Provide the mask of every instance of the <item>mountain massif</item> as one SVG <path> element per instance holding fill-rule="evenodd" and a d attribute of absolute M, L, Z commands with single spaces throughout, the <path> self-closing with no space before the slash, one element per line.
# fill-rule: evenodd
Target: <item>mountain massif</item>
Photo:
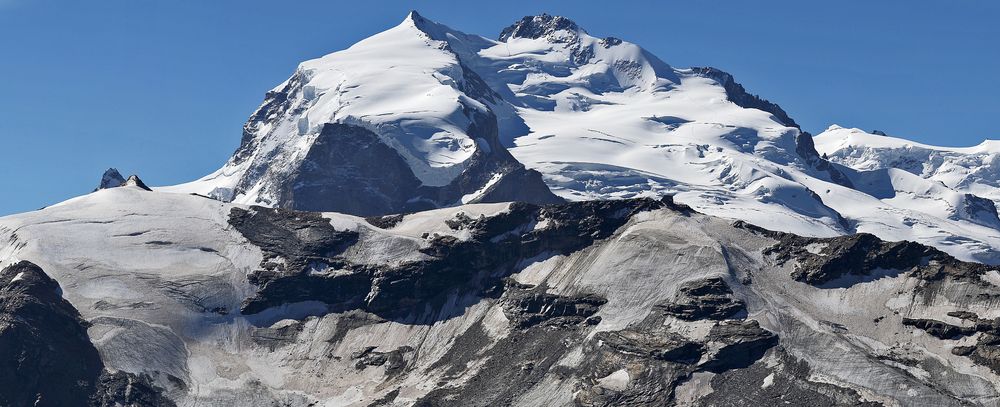
<path fill-rule="evenodd" d="M 942 148 L 835 125 L 816 137 L 802 130 L 780 106 L 750 93 L 729 74 L 711 67 L 674 68 L 636 45 L 613 37 L 595 38 L 568 18 L 546 15 L 524 17 L 492 39 L 457 31 L 412 12 L 398 25 L 348 48 L 301 64 L 288 80 L 274 88 L 247 121 L 239 147 L 222 169 L 188 184 L 149 188 L 138 177 L 107 171 L 95 192 L 36 211 L 0 218 L 0 387 L 0 404 L 48 406 L 420 406 L 575 405 L 586 406 L 735 405 L 886 406 L 1000 405 L 1000 219 L 996 210 L 1000 148 L 994 141 L 970 148 Z"/>

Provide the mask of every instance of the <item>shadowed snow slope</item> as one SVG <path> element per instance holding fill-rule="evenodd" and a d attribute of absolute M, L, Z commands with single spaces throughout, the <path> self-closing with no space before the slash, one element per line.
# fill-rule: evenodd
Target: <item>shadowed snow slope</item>
<path fill-rule="evenodd" d="M 748 93 L 731 75 L 713 68 L 676 69 L 636 45 L 617 38 L 592 36 L 568 18 L 545 15 L 526 17 L 503 31 L 498 40 L 464 34 L 411 12 L 400 25 L 366 39 L 345 50 L 302 63 L 290 79 L 273 89 L 245 126 L 241 147 L 223 168 L 201 180 L 161 190 L 198 193 L 237 203 L 373 215 L 477 202 L 522 201 L 542 203 L 555 201 L 535 171 L 555 194 L 568 200 L 615 199 L 668 195 L 703 212 L 804 235 L 832 236 L 863 231 L 891 240 L 908 239 L 934 245 L 961 258 L 1000 263 L 998 221 L 990 212 L 997 178 L 992 172 L 995 144 L 964 150 L 926 149 L 944 157 L 936 171 L 909 171 L 915 178 L 884 165 L 874 173 L 871 160 L 854 149 L 832 163 L 819 156 L 811 140 L 779 106 Z"/>
<path fill-rule="evenodd" d="M 566 203 L 542 207 L 522 203 L 477 204 L 378 218 L 251 207 L 184 194 L 153 192 L 127 186 L 102 190 L 42 210 L 0 218 L 0 268 L 28 260 L 55 280 L 38 300 L 75 308 L 86 322 L 81 324 L 105 367 L 121 377 L 123 396 L 135 395 L 136 380 L 179 405 L 293 406 L 444 405 L 814 405 L 997 405 L 1000 361 L 994 350 L 1000 336 L 998 270 L 978 264 L 960 262 L 935 249 L 913 243 L 883 242 L 870 235 L 812 239 L 768 231 L 692 211 L 669 200 L 634 199 Z M 0 301 L 0 340 L 28 313 L 16 302 Z M 34 278 L 14 266 L 0 275 L 0 298 Z M 0 360 L 16 360 L 23 372 L 45 371 L 44 358 L 24 358 L 3 347 Z"/>

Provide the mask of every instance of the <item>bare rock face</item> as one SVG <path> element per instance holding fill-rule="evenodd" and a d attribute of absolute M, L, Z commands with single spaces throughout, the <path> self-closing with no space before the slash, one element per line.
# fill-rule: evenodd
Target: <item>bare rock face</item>
<path fill-rule="evenodd" d="M 727 321 L 712 327 L 707 338 L 707 342 L 721 345 L 714 358 L 701 367 L 706 370 L 718 373 L 739 368 L 745 368 L 751 365 L 762 357 L 766 351 L 778 343 L 778 337 L 772 333 L 760 327 L 759 323 L 753 319 L 743 321 Z"/>
<path fill-rule="evenodd" d="M 115 168 L 110 168 L 105 171 L 99 184 L 95 191 L 97 190 L 118 187 L 124 184 L 126 180 Z"/>
<path fill-rule="evenodd" d="M 676 301 L 661 305 L 663 312 L 681 319 L 690 320 L 710 319 L 719 320 L 726 319 L 745 309 L 744 304 L 733 297 L 733 292 L 722 278 L 715 277 L 691 281 L 683 284 L 679 287 Z"/>
<path fill-rule="evenodd" d="M 137 175 L 131 175 L 121 186 L 126 186 L 135 187 L 147 191 L 152 191 Z"/>
<path fill-rule="evenodd" d="M 835 284 L 853 284 L 868 278 L 879 278 L 878 272 L 896 274 L 906 271 L 915 271 L 919 277 L 929 280 L 938 280 L 946 277 L 976 281 L 986 272 L 992 268 L 983 264 L 959 261 L 937 249 L 913 242 L 885 242 L 872 235 L 864 233 L 830 238 L 808 238 L 776 232 L 764 232 L 779 239 L 779 243 L 767 249 L 764 254 L 773 255 L 780 264 L 795 258 L 795 270 L 792 275 L 794 279 L 814 285 Z"/>
<path fill-rule="evenodd" d="M 34 264 L 26 260 L 0 270 L 0 368 L 0 404 L 7 406 L 76 406 L 107 407 L 123 405 L 158 407 L 174 407 L 174 403 L 160 394 L 160 390 L 141 377 L 125 372 L 112 373 L 105 370 L 100 356 L 87 335 L 88 322 L 82 319 L 78 311 L 62 297 L 59 285 Z"/>
<path fill-rule="evenodd" d="M 281 184 L 289 186 L 282 189 L 281 207 L 309 211 L 331 211 L 368 216 L 382 215 L 431 209 L 460 203 L 463 196 L 483 188 L 483 193 L 477 198 L 477 202 L 519 201 L 540 204 L 561 202 L 545 186 L 538 172 L 526 169 L 512 158 L 498 141 L 488 152 L 477 152 L 471 160 L 468 169 L 449 185 L 438 187 L 424 186 L 414 175 L 403 158 L 380 140 L 378 135 L 369 130 L 353 125 L 332 123 L 325 126 L 306 156 L 304 165 Z M 497 183 L 489 183 L 494 174 L 504 174 Z M 495 139 L 495 124 L 484 127 L 493 129 L 491 137 Z"/>
<path fill-rule="evenodd" d="M 103 175 L 100 184 L 94 191 L 125 186 L 136 187 L 148 191 L 152 190 L 136 175 L 131 175 L 126 179 L 114 168 L 109 168 Z"/>
<path fill-rule="evenodd" d="M 149 407 L 176 407 L 175 403 L 162 394 L 162 389 L 158 387 L 147 377 L 120 371 L 112 373 L 106 370 L 99 378 L 96 392 L 90 398 L 90 407 L 109 407 L 126 406 Z"/>
<path fill-rule="evenodd" d="M 509 291 L 505 304 L 505 312 L 517 328 L 527 328 L 538 324 L 559 325 L 574 325 L 584 323 L 595 324 L 600 322 L 600 317 L 591 318 L 607 300 L 595 295 L 560 296 L 546 293 L 542 290 L 519 290 L 515 289 Z"/>
<path fill-rule="evenodd" d="M 812 372 L 806 361 L 792 357 L 785 350 L 778 349 L 767 363 L 756 363 L 744 369 L 729 370 L 713 377 L 710 383 L 715 391 L 696 403 L 697 406 L 717 406 L 721 405 L 746 406 L 781 405 L 826 407 L 851 406 L 875 407 L 884 405 L 878 402 L 864 401 L 857 392 L 825 383 L 808 380 Z"/>
<path fill-rule="evenodd" d="M 23 261 L 5 268 L 0 274 L 0 382 L 0 404 L 14 406 L 84 406 L 94 391 L 103 368 L 100 357 L 87 336 L 86 323 L 72 306 L 62 298 L 58 283 L 50 278 L 37 266 L 29 262 Z"/>
<path fill-rule="evenodd" d="M 464 242 L 449 235 L 432 238 L 421 252 L 429 257 L 425 260 L 404 263 L 394 267 L 375 267 L 350 261 L 337 254 L 357 239 L 357 233 L 336 230 L 316 214 L 262 208 L 232 209 L 229 222 L 248 239 L 264 249 L 262 268 L 250 275 L 250 281 L 262 286 L 256 295 L 244 302 L 243 313 L 255 313 L 276 305 L 305 301 L 319 301 L 347 309 L 361 308 L 388 317 L 408 314 L 428 303 L 439 304 L 453 289 L 471 289 L 485 291 L 513 271 L 519 260 L 534 257 L 546 252 L 566 253 L 578 250 L 611 233 L 636 213 L 673 204 L 668 201 L 644 200 L 583 202 L 543 207 L 515 202 L 507 213 L 490 218 L 476 219 L 459 216 L 446 222 L 450 228 L 469 232 L 473 238 Z M 599 299 L 585 297 L 566 299 L 540 294 L 536 297 L 527 296 L 510 304 L 525 317 L 524 323 L 529 325 L 558 316 L 589 317 L 601 303 Z M 535 230 L 518 230 L 520 226 L 532 222 L 549 222 L 553 227 Z M 316 269 L 336 271 L 328 273 L 315 273 Z"/>
<path fill-rule="evenodd" d="M 570 19 L 560 16 L 554 16 L 546 14 L 542 14 L 537 16 L 525 16 L 519 21 L 503 30 L 499 36 L 499 41 L 505 41 L 511 38 L 523 38 L 536 39 L 544 37 L 560 30 L 576 31 L 580 30 L 579 26 Z"/>

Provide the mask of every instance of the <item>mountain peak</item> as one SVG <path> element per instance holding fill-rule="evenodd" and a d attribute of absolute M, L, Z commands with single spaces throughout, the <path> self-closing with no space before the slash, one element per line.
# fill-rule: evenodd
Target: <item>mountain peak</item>
<path fill-rule="evenodd" d="M 585 32 L 573 21 L 567 18 L 560 16 L 554 16 L 543 13 L 544 14 L 533 16 L 525 16 L 519 21 L 503 30 L 499 37 L 499 41 L 506 41 L 511 38 L 526 38 L 535 39 L 547 36 L 557 31 Z"/>
<path fill-rule="evenodd" d="M 105 189 L 112 188 L 120 186 L 126 182 L 125 178 L 124 178 L 116 168 L 110 168 L 103 173 L 99 186 L 95 190 Z"/>
<path fill-rule="evenodd" d="M 419 27 L 424 24 L 428 22 L 435 23 L 427 19 L 421 15 L 415 10 L 411 10 L 403 20 L 402 24 L 410 24 Z"/>
<path fill-rule="evenodd" d="M 135 187 L 147 191 L 152 191 L 138 176 L 133 174 L 120 186 L 127 187 Z"/>
<path fill-rule="evenodd" d="M 449 27 L 429 19 L 423 16 L 414 10 L 411 10 L 404 19 L 397 27 L 410 27 L 424 34 L 429 38 L 440 41 L 444 41 L 447 33 L 452 31 Z"/>

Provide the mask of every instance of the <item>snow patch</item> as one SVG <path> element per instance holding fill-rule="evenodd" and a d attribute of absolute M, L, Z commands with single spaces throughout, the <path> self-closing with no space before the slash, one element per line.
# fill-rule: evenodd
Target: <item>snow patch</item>
<path fill-rule="evenodd" d="M 598 379 L 598 383 L 603 387 L 615 391 L 622 391 L 627 388 L 630 376 L 626 369 L 622 368 L 602 378 Z"/>
<path fill-rule="evenodd" d="M 476 200 L 480 198 L 495 184 L 503 178 L 504 174 L 500 173 L 494 173 L 491 177 L 481 188 L 469 194 L 464 195 L 460 200 L 462 204 L 467 204 Z"/>

